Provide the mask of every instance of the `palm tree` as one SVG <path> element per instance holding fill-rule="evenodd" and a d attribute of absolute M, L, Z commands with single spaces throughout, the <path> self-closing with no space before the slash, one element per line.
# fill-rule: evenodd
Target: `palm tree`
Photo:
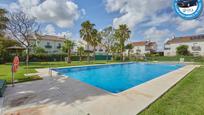
<path fill-rule="evenodd" d="M 127 48 L 128 52 L 128 58 L 130 58 L 130 52 L 133 48 L 133 45 L 131 44 L 127 44 L 125 47 L 126 50 Z"/>
<path fill-rule="evenodd" d="M 82 56 L 84 53 L 84 47 L 81 46 L 77 48 L 77 53 L 79 56 L 80 63 L 82 60 Z"/>
<path fill-rule="evenodd" d="M 117 55 L 120 49 L 119 44 L 120 43 L 115 42 L 117 43 L 115 43 L 110 47 L 112 55 L 112 60 L 114 60 L 116 56 L 115 56 L 117 52 Z"/>
<path fill-rule="evenodd" d="M 121 56 L 121 61 L 125 60 L 124 59 L 123 57 L 123 53 L 125 46 L 125 42 L 130 38 L 130 34 L 131 32 L 127 26 L 126 24 L 122 24 L 121 26 L 120 24 L 118 29 L 116 29 L 115 34 L 115 36 L 119 43 L 120 47 L 120 56 L 121 54 L 120 58 Z"/>
<path fill-rule="evenodd" d="M 81 26 L 80 32 L 80 36 L 83 40 L 87 42 L 87 49 L 86 50 L 88 51 L 86 51 L 88 55 L 87 58 L 87 60 L 90 64 L 90 50 L 89 52 L 90 48 L 89 50 L 90 46 L 90 45 L 92 41 L 92 37 L 95 24 L 93 24 L 89 21 L 86 21 L 82 23 Z"/>
<path fill-rule="evenodd" d="M 0 36 L 3 36 L 4 32 L 2 32 L 6 29 L 6 25 L 8 21 L 9 21 L 7 17 L 5 16 L 7 12 L 6 11 L 5 9 L 0 8 Z"/>
<path fill-rule="evenodd" d="M 71 63 L 71 52 L 75 45 L 76 44 L 72 41 L 68 39 L 67 38 L 64 42 L 64 44 L 62 48 L 63 51 L 66 52 L 67 52 L 68 60 L 67 58 L 67 63 Z"/>
<path fill-rule="evenodd" d="M 93 48 L 93 55 L 95 61 L 95 55 L 96 55 L 95 51 L 96 53 L 96 48 L 101 42 L 101 36 L 99 32 L 95 29 L 94 28 L 92 32 L 92 36 L 91 39 L 92 37 L 90 44 L 91 42 L 91 44 Z"/>

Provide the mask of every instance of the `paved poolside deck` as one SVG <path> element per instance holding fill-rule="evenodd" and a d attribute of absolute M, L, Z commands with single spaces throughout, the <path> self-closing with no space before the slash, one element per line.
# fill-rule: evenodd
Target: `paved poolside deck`
<path fill-rule="evenodd" d="M 188 65 L 186 66 L 157 78 L 135 87 L 115 95 L 94 87 L 78 81 L 72 79 L 59 76 L 49 77 L 48 73 L 48 69 L 42 69 L 38 70 L 43 78 L 43 80 L 24 83 L 18 84 L 14 87 L 8 87 L 5 94 L 3 109 L 3 113 L 6 115 L 18 115 L 16 114 L 25 115 L 86 115 L 134 115 L 140 112 L 157 99 L 168 90 L 195 68 L 199 66 L 196 65 Z"/>

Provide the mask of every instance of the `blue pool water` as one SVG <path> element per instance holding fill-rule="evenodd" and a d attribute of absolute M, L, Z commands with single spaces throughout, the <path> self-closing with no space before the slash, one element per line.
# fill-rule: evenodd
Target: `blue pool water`
<path fill-rule="evenodd" d="M 183 66 L 184 65 L 176 64 L 157 64 L 137 63 L 129 63 L 127 64 L 123 64 L 105 65 L 95 66 L 75 67 L 70 68 L 54 69 L 54 70 L 65 76 L 69 76 L 69 77 L 83 82 L 94 86 L 108 91 L 114 93 L 118 93 L 150 80 L 177 69 Z"/>

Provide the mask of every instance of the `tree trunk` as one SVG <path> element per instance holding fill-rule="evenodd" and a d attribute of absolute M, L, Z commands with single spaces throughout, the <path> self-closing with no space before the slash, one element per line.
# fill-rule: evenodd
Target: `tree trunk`
<path fill-rule="evenodd" d="M 93 51 L 93 59 L 95 62 L 95 55 L 96 57 L 95 52 L 96 48 L 94 46 Z"/>
<path fill-rule="evenodd" d="M 109 52 L 107 50 L 106 56 L 106 60 L 108 63 L 108 58 L 109 54 L 108 56 Z"/>
<path fill-rule="evenodd" d="M 71 52 L 72 51 L 68 50 L 68 61 L 67 59 L 68 63 L 71 63 Z"/>
<path fill-rule="evenodd" d="M 113 51 L 112 56 L 112 61 L 116 60 L 115 59 L 115 53 Z"/>
<path fill-rule="evenodd" d="M 121 61 L 123 61 L 123 48 L 121 46 L 121 54 L 120 52 L 121 57 Z"/>
<path fill-rule="evenodd" d="M 82 59 L 82 58 L 81 53 L 79 57 L 81 57 L 79 59 L 81 63 Z"/>
<path fill-rule="evenodd" d="M 30 50 L 29 52 L 29 47 L 27 47 L 26 50 L 27 50 L 26 57 L 26 73 L 28 74 L 29 61 L 29 56 Z"/>
<path fill-rule="evenodd" d="M 90 52 L 88 52 L 87 56 L 87 60 L 89 64 L 90 62 Z"/>
<path fill-rule="evenodd" d="M 87 51 L 87 60 L 89 64 L 90 62 L 90 54 L 89 45 L 88 43 L 87 49 L 88 53 Z"/>
<path fill-rule="evenodd" d="M 130 60 L 130 50 L 128 50 L 128 60 Z"/>

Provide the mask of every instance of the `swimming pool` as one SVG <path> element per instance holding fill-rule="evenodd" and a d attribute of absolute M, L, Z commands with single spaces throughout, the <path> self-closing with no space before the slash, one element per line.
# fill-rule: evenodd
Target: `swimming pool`
<path fill-rule="evenodd" d="M 177 64 L 158 64 L 138 63 L 127 63 L 123 64 L 115 64 L 107 65 L 87 66 L 66 68 L 64 68 L 52 69 L 60 74 L 80 81 L 94 86 L 113 93 L 118 93 L 148 81 L 158 77 L 172 71 L 182 67 L 185 65 Z"/>

